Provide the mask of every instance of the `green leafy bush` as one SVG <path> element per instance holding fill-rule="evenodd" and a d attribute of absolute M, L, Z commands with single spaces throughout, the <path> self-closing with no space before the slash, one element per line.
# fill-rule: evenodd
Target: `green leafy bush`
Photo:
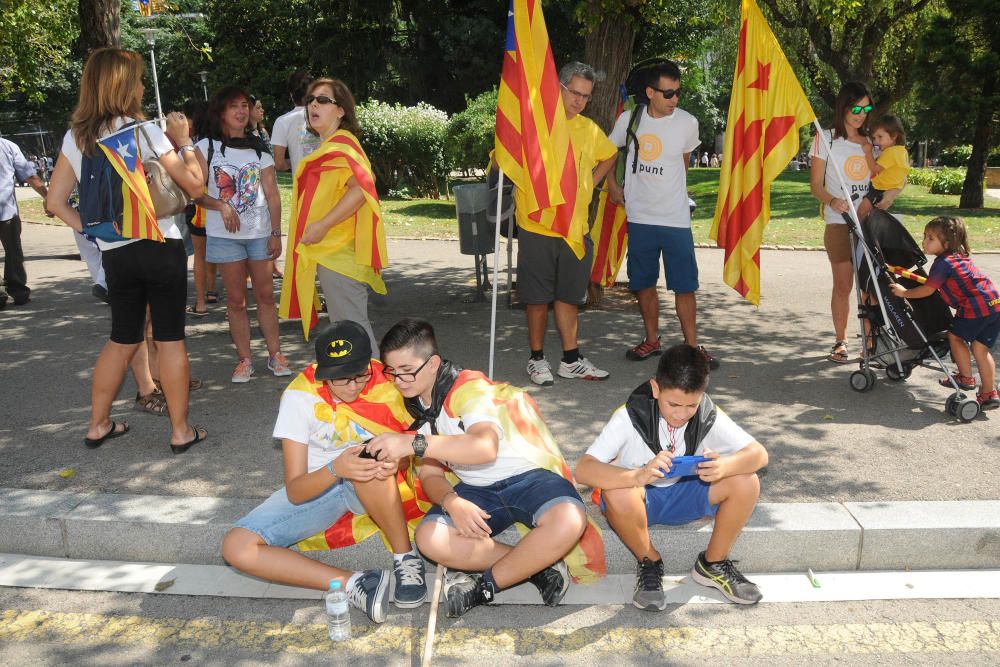
<path fill-rule="evenodd" d="M 942 150 L 939 157 L 941 165 L 947 167 L 966 167 L 972 153 L 972 145 L 962 145 L 957 146 L 948 147 Z"/>
<path fill-rule="evenodd" d="M 498 91 L 494 88 L 470 99 L 466 97 L 467 108 L 451 117 L 448 126 L 447 154 L 454 167 L 466 171 L 485 168 L 489 159 L 489 153 L 493 147 Z"/>
<path fill-rule="evenodd" d="M 449 175 L 451 167 L 445 152 L 448 123 L 448 114 L 422 102 L 413 107 L 405 107 L 399 104 L 392 105 L 375 100 L 358 106 L 358 119 L 362 129 L 360 140 L 371 162 L 376 178 L 376 187 L 382 196 L 391 191 L 407 191 L 418 197 L 439 198 L 439 183 Z"/>
<path fill-rule="evenodd" d="M 907 180 L 908 184 L 914 185 L 918 185 L 926 187 L 930 187 L 936 177 L 937 169 L 927 168 L 917 168 L 909 170 Z"/>
<path fill-rule="evenodd" d="M 936 176 L 930 186 L 930 192 L 933 194 L 942 194 L 957 195 L 961 194 L 967 171 L 963 168 L 943 168 L 936 170 Z"/>

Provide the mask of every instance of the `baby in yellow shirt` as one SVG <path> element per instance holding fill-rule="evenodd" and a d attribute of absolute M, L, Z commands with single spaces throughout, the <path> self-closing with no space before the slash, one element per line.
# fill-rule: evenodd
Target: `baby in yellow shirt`
<path fill-rule="evenodd" d="M 908 153 L 905 147 L 905 132 L 899 117 L 892 115 L 884 115 L 872 124 L 871 135 L 871 142 L 863 144 L 864 153 L 869 169 L 873 176 L 869 190 L 858 208 L 859 219 L 864 219 L 874 205 L 886 211 L 906 184 L 909 167 Z M 876 161 L 874 157 L 872 144 L 879 147 L 881 153 Z"/>

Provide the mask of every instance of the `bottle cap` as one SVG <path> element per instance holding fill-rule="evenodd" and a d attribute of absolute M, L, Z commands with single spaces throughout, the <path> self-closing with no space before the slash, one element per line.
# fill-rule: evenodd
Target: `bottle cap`
<path fill-rule="evenodd" d="M 329 588 L 331 591 L 340 590 L 342 585 L 340 579 L 333 579 L 335 580 L 330 580 L 329 584 Z"/>

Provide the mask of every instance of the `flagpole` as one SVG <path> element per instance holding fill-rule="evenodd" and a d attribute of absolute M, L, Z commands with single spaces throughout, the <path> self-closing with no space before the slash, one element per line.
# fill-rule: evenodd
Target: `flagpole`
<path fill-rule="evenodd" d="M 498 276 L 500 241 L 501 214 L 503 194 L 504 174 L 503 169 L 498 165 L 498 173 L 497 197 L 496 204 L 494 258 L 491 310 L 490 338 L 489 357 L 488 376 L 492 381 L 494 374 L 495 344 L 497 308 Z"/>

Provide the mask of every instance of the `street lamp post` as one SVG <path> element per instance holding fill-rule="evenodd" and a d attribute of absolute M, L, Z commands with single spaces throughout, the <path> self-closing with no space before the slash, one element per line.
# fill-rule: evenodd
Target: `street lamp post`
<path fill-rule="evenodd" d="M 204 99 L 207 101 L 208 100 L 207 87 L 207 82 L 208 72 L 204 70 L 198 72 L 199 76 L 200 76 L 203 88 Z"/>
<path fill-rule="evenodd" d="M 163 119 L 163 114 L 159 89 L 158 84 L 158 79 L 155 55 L 155 37 L 157 30 L 154 28 L 143 28 L 139 30 L 145 37 L 150 49 L 150 54 L 153 77 L 158 119 Z M 162 124 L 164 121 L 160 121 Z"/>

